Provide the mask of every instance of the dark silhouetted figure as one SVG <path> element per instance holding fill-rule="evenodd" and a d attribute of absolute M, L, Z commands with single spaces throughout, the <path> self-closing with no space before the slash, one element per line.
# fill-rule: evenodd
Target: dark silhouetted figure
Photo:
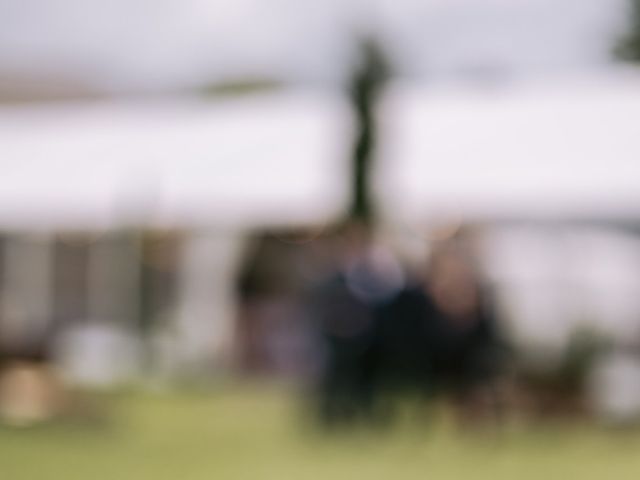
<path fill-rule="evenodd" d="M 467 251 L 454 241 L 437 246 L 433 252 L 426 283 L 426 291 L 432 303 L 436 326 L 436 338 L 433 353 L 433 366 L 437 390 L 450 396 L 458 408 L 462 420 L 469 421 L 499 415 L 501 411 L 496 381 L 500 376 L 508 350 L 499 331 L 490 296 L 481 283 Z"/>
<path fill-rule="evenodd" d="M 358 420 L 371 419 L 375 413 L 375 404 L 379 374 L 380 356 L 379 341 L 381 312 L 397 297 L 403 286 L 403 272 L 389 252 L 373 245 L 369 237 L 368 230 L 360 225 L 352 225 L 345 234 L 341 260 L 337 269 L 315 288 L 311 296 L 310 310 L 316 321 L 325 352 L 325 361 L 320 380 L 320 416 L 327 424 L 348 423 Z"/>

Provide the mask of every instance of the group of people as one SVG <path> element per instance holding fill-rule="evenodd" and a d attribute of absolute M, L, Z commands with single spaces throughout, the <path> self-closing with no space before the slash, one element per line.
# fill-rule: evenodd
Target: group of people
<path fill-rule="evenodd" d="M 458 237 L 434 243 L 426 271 L 421 275 L 408 275 L 387 249 L 375 245 L 364 231 L 354 233 L 344 241 L 335 269 L 312 289 L 309 309 L 324 347 L 324 361 L 319 380 L 319 413 L 322 420 L 331 425 L 373 420 L 387 419 L 392 415 L 395 399 L 411 394 L 425 399 L 443 395 L 448 395 L 466 416 L 499 414 L 499 399 L 495 387 L 502 368 L 507 350 L 500 334 L 488 294 L 484 290 L 465 245 Z"/>

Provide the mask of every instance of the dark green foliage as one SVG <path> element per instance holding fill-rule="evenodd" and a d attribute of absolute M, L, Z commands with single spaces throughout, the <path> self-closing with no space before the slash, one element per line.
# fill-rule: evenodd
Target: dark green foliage
<path fill-rule="evenodd" d="M 634 62 L 640 62 L 640 0 L 630 0 L 630 7 L 629 30 L 620 40 L 616 46 L 614 52 L 617 57 L 623 60 Z"/>

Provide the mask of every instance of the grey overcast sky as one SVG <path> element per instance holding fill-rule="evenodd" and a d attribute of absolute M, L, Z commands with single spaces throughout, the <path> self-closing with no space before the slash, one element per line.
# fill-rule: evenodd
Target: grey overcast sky
<path fill-rule="evenodd" d="M 464 70 L 488 68 L 513 73 L 600 68 L 608 66 L 611 45 L 623 25 L 625 0 L 0 0 L 0 75 L 44 77 L 52 75 L 113 89 L 141 88 L 158 89 L 183 87 L 224 78 L 251 75 L 272 76 L 291 81 L 331 83 L 341 79 L 351 57 L 349 46 L 354 30 L 369 28 L 377 31 L 391 52 L 401 73 L 429 77 L 445 77 Z"/>

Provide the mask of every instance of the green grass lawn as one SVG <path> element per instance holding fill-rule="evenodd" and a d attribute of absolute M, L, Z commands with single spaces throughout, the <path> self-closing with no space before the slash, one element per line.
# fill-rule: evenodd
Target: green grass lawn
<path fill-rule="evenodd" d="M 24 429 L 0 428 L 0 480 L 56 480 L 235 479 L 242 480 L 265 479 L 350 479 L 530 479 L 640 479 L 640 432 L 613 432 L 587 425 L 548 426 L 534 425 L 497 432 L 459 432 L 443 416 L 429 428 L 405 422 L 386 432 L 360 432 L 322 434 L 301 423 L 295 397 L 273 388 L 230 387 L 207 393 L 134 393 L 115 396 L 108 402 L 109 420 L 101 423 L 58 423 Z"/>

